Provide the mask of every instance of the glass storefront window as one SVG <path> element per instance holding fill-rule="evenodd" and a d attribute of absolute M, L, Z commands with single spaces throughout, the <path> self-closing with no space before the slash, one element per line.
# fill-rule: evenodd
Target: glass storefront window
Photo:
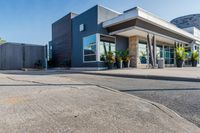
<path fill-rule="evenodd" d="M 100 42 L 99 51 L 100 57 L 100 61 L 105 61 L 105 57 L 107 51 L 108 53 L 110 51 L 114 53 L 116 50 L 115 38 L 113 37 L 102 35 L 100 35 Z"/>
<path fill-rule="evenodd" d="M 105 53 L 111 51 L 111 52 L 115 52 L 116 50 L 115 37 L 108 36 L 106 35 L 95 34 L 87 37 L 85 37 L 83 39 L 83 60 L 84 62 L 105 61 Z"/>
<path fill-rule="evenodd" d="M 157 59 L 162 58 L 163 58 L 163 46 L 161 45 L 157 45 L 157 48 L 156 46 L 157 49 L 156 50 L 157 52 L 156 57 L 157 55 Z"/>
<path fill-rule="evenodd" d="M 97 34 L 93 35 L 83 38 L 83 43 L 84 57 L 83 56 L 85 62 L 86 61 L 96 61 L 96 35 Z"/>
<path fill-rule="evenodd" d="M 175 62 L 175 60 L 174 57 L 175 59 L 174 54 L 174 48 L 169 46 L 164 46 L 164 54 L 165 64 L 168 65 L 173 65 Z"/>
<path fill-rule="evenodd" d="M 158 63 L 158 59 L 163 58 L 164 58 L 165 62 L 165 63 L 168 67 L 168 65 L 170 66 L 175 64 L 175 50 L 173 46 L 168 46 L 164 44 L 157 44 L 156 47 L 156 60 L 157 58 L 156 62 Z M 149 59 L 148 50 L 147 43 L 140 41 L 138 45 L 138 52 L 140 64 L 148 64 L 148 57 Z"/>
<path fill-rule="evenodd" d="M 147 64 L 148 62 L 147 58 L 148 60 L 147 46 L 147 44 L 140 42 L 139 41 L 138 47 L 138 51 L 139 59 L 141 64 Z"/>

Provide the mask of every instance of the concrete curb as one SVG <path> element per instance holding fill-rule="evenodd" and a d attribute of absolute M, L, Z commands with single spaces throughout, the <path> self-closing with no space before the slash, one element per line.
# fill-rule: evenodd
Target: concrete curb
<path fill-rule="evenodd" d="M 144 79 L 149 79 L 160 80 L 175 81 L 180 81 L 195 82 L 200 82 L 200 78 L 196 78 L 180 77 L 165 76 L 153 75 L 140 75 L 136 74 L 132 75 L 128 74 L 121 74 L 105 73 L 100 73 L 86 72 L 80 71 L 82 72 L 77 72 L 80 73 L 92 75 L 108 76 L 118 77 L 129 78 Z"/>

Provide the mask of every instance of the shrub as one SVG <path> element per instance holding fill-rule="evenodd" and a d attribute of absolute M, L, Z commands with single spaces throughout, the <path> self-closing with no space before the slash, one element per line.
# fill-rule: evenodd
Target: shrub
<path fill-rule="evenodd" d="M 115 63 L 115 60 L 114 53 L 110 51 L 110 52 L 107 53 L 106 58 L 106 62 L 110 64 Z"/>
<path fill-rule="evenodd" d="M 186 51 L 185 53 L 185 48 L 183 47 L 177 47 L 176 50 L 176 59 L 180 61 L 185 61 L 186 59 L 186 57 L 188 53 Z"/>
<path fill-rule="evenodd" d="M 192 61 L 198 61 L 199 59 L 199 53 L 197 51 L 193 51 L 192 54 Z"/>

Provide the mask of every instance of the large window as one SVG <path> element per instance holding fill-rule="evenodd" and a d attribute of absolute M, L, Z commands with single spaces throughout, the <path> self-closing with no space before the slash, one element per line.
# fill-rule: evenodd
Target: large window
<path fill-rule="evenodd" d="M 175 60 L 174 57 L 175 59 L 174 54 L 174 48 L 173 47 L 165 46 L 164 47 L 164 54 L 165 64 L 167 64 L 171 65 L 175 63 Z"/>
<path fill-rule="evenodd" d="M 93 35 L 86 37 L 83 38 L 83 61 L 86 62 L 104 61 L 105 61 L 105 57 L 107 51 L 108 53 L 109 51 L 114 52 L 116 51 L 115 37 L 113 37 L 105 35 L 104 35 L 97 34 Z"/>
<path fill-rule="evenodd" d="M 163 57 L 164 53 L 163 55 L 163 46 L 162 45 L 158 45 L 156 46 L 156 50 L 157 54 L 156 52 L 156 58 L 157 60 L 156 61 L 158 65 L 158 59 L 164 58 Z"/>
<path fill-rule="evenodd" d="M 102 35 L 100 35 L 100 43 L 99 47 L 100 61 L 105 61 L 105 58 L 106 52 L 112 51 L 110 52 L 115 52 L 116 50 L 115 38 L 113 37 Z"/>
<path fill-rule="evenodd" d="M 96 61 L 96 56 L 97 58 L 96 53 L 97 55 L 96 48 L 96 43 L 97 45 L 96 40 L 97 40 L 96 38 L 96 34 L 94 35 L 92 35 L 84 38 L 83 41 L 83 45 L 84 57 L 83 57 L 85 62 L 92 61 Z"/>

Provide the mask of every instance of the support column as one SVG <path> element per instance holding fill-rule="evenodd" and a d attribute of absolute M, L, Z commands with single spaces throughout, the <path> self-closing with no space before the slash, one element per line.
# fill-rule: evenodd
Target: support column
<path fill-rule="evenodd" d="M 132 58 L 131 61 L 131 65 L 130 63 L 131 67 L 137 67 L 137 57 L 138 59 L 137 55 L 137 51 L 138 41 L 138 37 L 136 36 L 131 36 L 133 37 L 129 37 L 129 53 Z"/>
<path fill-rule="evenodd" d="M 156 41 L 156 36 L 154 34 L 153 38 L 152 42 L 153 40 L 152 44 L 153 42 L 153 57 L 154 55 L 153 59 L 154 63 L 154 67 L 155 69 L 157 62 L 156 64 L 157 58 L 157 51 L 156 44 L 157 46 Z"/>

